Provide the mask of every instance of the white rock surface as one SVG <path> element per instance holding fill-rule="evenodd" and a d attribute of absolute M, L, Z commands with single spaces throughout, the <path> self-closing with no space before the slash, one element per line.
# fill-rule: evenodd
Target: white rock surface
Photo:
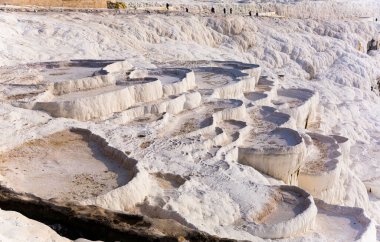
<path fill-rule="evenodd" d="M 249 18 L 240 16 L 160 15 L 115 15 L 111 13 L 87 14 L 83 13 L 0 13 L 0 65 L 12 65 L 33 62 L 75 59 L 128 59 L 103 68 L 108 73 L 117 77 L 106 81 L 93 78 L 71 82 L 54 93 L 42 89 L 39 84 L 44 83 L 37 70 L 24 66 L 1 68 L 0 138 L 0 151 L 5 152 L 33 139 L 40 138 L 69 127 L 79 127 L 88 129 L 104 138 L 119 151 L 125 152 L 138 161 L 138 174 L 126 187 L 120 187 L 105 195 L 84 201 L 84 203 L 141 213 L 153 217 L 153 210 L 161 217 L 172 218 L 185 225 L 224 237 L 257 241 L 269 236 L 265 229 L 255 229 L 260 220 L 286 218 L 274 237 L 292 241 L 326 241 L 340 239 L 331 235 L 342 232 L 342 241 L 375 241 L 375 222 L 380 223 L 379 204 L 380 104 L 378 88 L 371 92 L 370 86 L 375 86 L 380 75 L 380 54 L 375 51 L 368 55 L 358 46 L 365 46 L 380 28 L 376 23 L 350 18 L 357 14 L 347 11 L 351 3 L 343 5 L 337 17 L 350 16 L 345 20 L 336 20 L 331 14 L 339 9 L 336 3 L 320 4 L 319 9 L 329 10 L 324 15 L 312 13 L 310 6 L 300 3 L 288 12 L 289 16 L 299 16 L 296 9 L 306 9 L 301 15 L 319 18 L 330 17 L 329 21 L 308 19 Z M 257 133 L 263 137 L 277 127 L 294 130 L 301 138 L 300 143 L 307 142 L 303 133 L 311 131 L 326 136 L 337 135 L 349 138 L 328 142 L 338 146 L 342 154 L 341 170 L 333 189 L 329 192 L 319 191 L 315 195 L 337 205 L 325 205 L 323 214 L 310 205 L 310 214 L 290 217 L 275 213 L 282 203 L 283 194 L 270 184 L 282 182 L 261 174 L 258 167 L 239 164 L 240 149 L 254 130 L 251 143 L 260 146 L 255 140 Z M 232 60 L 261 65 L 244 77 L 227 77 L 228 85 L 217 83 L 206 88 L 197 83 L 197 73 L 194 69 L 194 82 L 191 72 L 182 85 L 164 86 L 160 79 L 139 85 L 119 85 L 124 74 L 138 68 L 190 67 L 183 61 Z M 0 239 L 15 242 L 14 231 L 20 231 L 21 241 L 31 233 L 41 237 L 39 241 L 65 240 L 45 226 L 10 212 L 1 211 L 0 218 L 7 226 L 0 226 Z M 273 165 L 260 170 L 295 186 L 299 181 L 297 172 L 305 162 L 305 155 L 297 155 L 296 162 L 288 157 L 293 166 L 289 169 Z M 284 105 L 276 105 L 271 102 L 282 98 L 278 90 L 311 89 L 319 98 L 301 99 L 302 105 L 293 109 L 288 99 L 283 98 Z M 40 108 L 62 118 L 54 118 L 39 110 L 29 110 L 12 106 L 19 99 L 37 101 Z M 359 226 L 348 226 L 352 216 L 364 222 Z M 260 70 L 272 83 L 260 84 L 259 75 Z M 309 115 L 315 117 L 309 131 L 304 129 Z M 260 101 L 246 93 L 257 93 L 267 95 Z M 261 117 L 250 114 L 274 108 Z M 374 11 L 377 6 L 368 0 L 367 7 Z M 341 206 L 360 207 L 366 211 L 357 213 L 358 209 Z M 26 220 L 24 225 L 17 223 L 18 219 Z M 233 99 L 221 102 L 216 98 Z M 369 199 L 367 193 L 370 189 L 373 196 Z M 301 154 L 308 148 L 302 145 Z M 224 80 L 220 75 L 212 79 Z M 374 219 L 370 223 L 365 214 Z M 276 76 L 285 72 L 283 79 Z M 343 225 L 332 229 L 333 224 Z M 261 163 L 268 161 L 261 157 Z M 32 108 L 25 102 L 24 107 Z"/>
<path fill-rule="evenodd" d="M 20 242 L 22 241 L 45 242 L 50 242 L 54 241 L 59 242 L 68 242 L 72 240 L 64 238 L 60 236 L 48 226 L 39 222 L 30 219 L 16 212 L 0 210 L 0 227 L 1 225 L 0 241 L 16 241 Z"/>

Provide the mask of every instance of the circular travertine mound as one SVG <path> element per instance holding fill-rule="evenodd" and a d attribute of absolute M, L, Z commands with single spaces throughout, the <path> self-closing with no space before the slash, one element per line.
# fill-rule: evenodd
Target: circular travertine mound
<path fill-rule="evenodd" d="M 305 163 L 302 167 L 300 171 L 298 183 L 300 187 L 311 193 L 314 197 L 321 198 L 321 193 L 327 190 L 331 189 L 335 186 L 340 175 L 342 158 L 339 147 L 335 139 L 331 137 L 313 133 L 308 133 L 312 141 L 312 145 L 308 146 L 308 154 L 305 159 Z"/>
<path fill-rule="evenodd" d="M 315 202 L 317 206 L 318 212 L 315 223 L 315 226 L 312 231 L 314 231 L 323 236 L 328 241 L 358 241 L 356 242 L 376 241 L 376 230 L 374 222 L 369 218 L 365 214 L 364 210 L 360 208 L 349 207 L 333 205 L 328 204 L 322 201 L 317 199 Z"/>
<path fill-rule="evenodd" d="M 313 224 L 317 210 L 310 195 L 297 187 L 283 186 L 277 187 L 254 184 L 250 181 L 240 182 L 232 180 L 230 176 L 232 171 L 239 168 L 228 167 L 226 162 L 221 161 L 214 167 L 205 168 L 202 172 L 206 177 L 201 179 L 195 177 L 184 179 L 179 176 L 160 176 L 158 180 L 160 188 L 164 190 L 160 196 L 151 196 L 138 206 L 141 212 L 146 215 L 155 217 L 170 218 L 175 220 L 186 226 L 215 233 L 222 225 L 222 233 L 226 236 L 231 232 L 239 231 L 247 235 L 239 239 L 249 239 L 255 241 L 256 236 L 264 238 L 279 238 L 288 237 L 308 230 Z M 194 184 L 198 184 L 199 188 L 194 188 Z M 194 199 L 189 199 L 195 195 Z M 223 186 L 226 190 L 221 189 Z M 202 180 L 202 184 L 198 183 Z"/>
<path fill-rule="evenodd" d="M 238 159 L 240 163 L 251 166 L 264 173 L 282 180 L 288 184 L 296 184 L 298 173 L 303 161 L 306 148 L 302 138 L 297 131 L 287 128 L 277 128 L 268 134 L 261 134 L 256 136 L 254 133 L 245 142 L 243 146 L 239 147 L 239 155 Z"/>
<path fill-rule="evenodd" d="M 305 232 L 313 227 L 315 218 L 317 214 L 317 209 L 311 196 L 303 190 L 297 187 L 291 186 L 279 186 L 280 197 L 277 200 L 273 209 L 256 224 L 252 223 L 245 224 L 243 228 L 250 233 L 256 236 L 266 239 L 276 239 L 289 237 L 299 233 Z"/>

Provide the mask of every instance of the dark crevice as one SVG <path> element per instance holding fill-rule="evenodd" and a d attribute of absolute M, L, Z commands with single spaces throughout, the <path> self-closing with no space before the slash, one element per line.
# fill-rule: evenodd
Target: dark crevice
<path fill-rule="evenodd" d="M 305 124 L 305 129 L 309 128 L 308 127 L 308 125 L 310 114 L 309 114 L 306 119 Z"/>
<path fill-rule="evenodd" d="M 86 206 L 73 203 L 67 203 L 57 202 L 53 200 L 45 200 L 30 194 L 21 193 L 17 193 L 10 189 L 0 186 L 0 209 L 5 210 L 18 212 L 31 219 L 38 221 L 47 225 L 54 230 L 60 235 L 73 240 L 80 238 L 92 240 L 133 242 L 134 241 L 170 241 L 177 242 L 181 238 L 191 241 L 233 241 L 215 237 L 199 231 L 189 229 L 169 219 L 163 220 L 157 220 L 138 215 L 129 214 L 108 210 L 95 206 Z"/>

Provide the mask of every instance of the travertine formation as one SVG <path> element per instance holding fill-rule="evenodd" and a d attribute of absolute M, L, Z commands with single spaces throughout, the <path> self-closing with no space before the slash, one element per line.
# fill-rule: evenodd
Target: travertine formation
<path fill-rule="evenodd" d="M 4 101 L 18 107 L 46 112 L 53 117 L 50 122 L 63 123 L 62 127 L 49 129 L 48 134 L 57 129 L 65 129 L 84 136 L 96 143 L 96 147 L 106 156 L 123 165 L 118 168 L 127 171 L 130 177 L 116 187 L 99 194 L 75 200 L 83 205 L 96 205 L 106 209 L 116 210 L 162 219 L 172 219 L 183 226 L 223 237 L 252 240 L 290 238 L 315 232 L 328 237 L 332 231 L 324 228 L 329 223 L 337 223 L 349 232 L 346 239 L 352 241 L 374 241 L 376 234 L 374 225 L 361 209 L 334 205 L 339 204 L 349 192 L 344 185 L 346 177 L 351 175 L 347 171 L 349 148 L 349 142 L 345 137 L 320 134 L 318 108 L 319 94 L 311 90 L 281 87 L 281 78 L 261 76 L 261 69 L 257 65 L 228 61 L 204 61 L 157 64 L 155 68 L 144 69 L 134 67 L 127 61 L 116 61 L 111 64 L 107 63 L 90 73 L 83 72 L 79 78 L 59 79 L 59 72 L 38 80 L 33 96 L 29 86 L 15 94 L 5 96 Z M 358 226 L 351 226 L 340 220 L 346 215 Z M 1 177 L 7 186 L 12 187 L 12 183 L 6 183 L 7 176 Z M 273 184 L 266 183 L 264 176 L 273 180 Z M 10 157 L 2 167 L 13 161 Z M 69 68 L 66 72 L 80 72 Z"/>
<path fill-rule="evenodd" d="M 0 4 L 6 4 L 10 5 L 23 6 L 27 5 L 32 6 L 53 7 L 72 8 L 107 8 L 107 1 L 105 0 L 0 0 Z"/>

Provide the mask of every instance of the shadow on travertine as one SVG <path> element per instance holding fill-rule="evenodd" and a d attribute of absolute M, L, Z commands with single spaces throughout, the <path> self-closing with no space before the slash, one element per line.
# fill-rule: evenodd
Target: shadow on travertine
<path fill-rule="evenodd" d="M 4 210 L 11 210 L 19 212 L 32 219 L 39 221 L 48 225 L 61 235 L 74 240 L 79 238 L 83 238 L 91 240 L 131 242 L 148 241 L 161 241 L 165 242 L 172 241 L 211 241 L 232 241 L 234 240 L 223 239 L 195 230 L 187 228 L 170 219 L 155 219 L 149 218 L 139 215 L 135 215 L 112 211 L 95 206 L 85 206 L 73 203 L 69 203 L 45 200 L 29 194 L 17 193 L 9 189 L 0 186 L 0 208 Z"/>

